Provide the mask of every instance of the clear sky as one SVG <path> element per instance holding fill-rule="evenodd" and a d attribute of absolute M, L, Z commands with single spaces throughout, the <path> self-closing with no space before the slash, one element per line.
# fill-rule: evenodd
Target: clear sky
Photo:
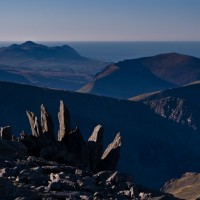
<path fill-rule="evenodd" d="M 200 0 L 0 0 L 0 41 L 23 41 L 27 40 L 42 41 L 166 41 L 200 41 Z"/>

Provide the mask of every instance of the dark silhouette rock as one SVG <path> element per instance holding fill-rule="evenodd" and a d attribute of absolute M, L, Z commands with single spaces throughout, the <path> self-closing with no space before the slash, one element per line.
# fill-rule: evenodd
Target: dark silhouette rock
<path fill-rule="evenodd" d="M 58 115 L 59 125 L 58 140 L 61 141 L 66 140 L 67 136 L 70 132 L 71 129 L 70 124 L 70 115 L 69 111 L 65 106 L 63 101 L 60 101 L 60 109 Z"/>
<path fill-rule="evenodd" d="M 41 125 L 43 134 L 45 134 L 45 136 L 50 138 L 53 139 L 54 139 L 54 128 L 53 121 L 50 115 L 47 110 L 42 103 L 41 108 Z"/>
<path fill-rule="evenodd" d="M 1 127 L 0 132 L 0 137 L 1 139 L 12 140 L 12 138 L 11 127 L 9 126 L 5 126 L 7 127 Z"/>
<path fill-rule="evenodd" d="M 101 158 L 101 160 L 98 167 L 98 170 L 115 170 L 120 154 L 120 149 L 122 142 L 121 138 L 120 133 L 118 133 L 111 144 L 109 144 L 107 148 L 104 152 Z"/>
<path fill-rule="evenodd" d="M 28 111 L 26 111 L 26 113 L 28 117 L 32 133 L 32 134 L 34 137 L 38 137 L 41 136 L 42 132 L 42 130 L 40 124 L 39 124 L 37 116 L 34 116 L 36 115 L 32 112 Z"/>
<path fill-rule="evenodd" d="M 103 151 L 103 134 L 104 130 L 102 126 L 100 125 L 99 125 L 95 127 L 93 132 L 89 139 L 88 140 L 88 147 L 89 155 L 89 159 L 91 170 L 95 170 L 101 158 Z"/>
<path fill-rule="evenodd" d="M 38 153 L 37 145 L 35 141 L 33 139 L 32 135 L 28 134 L 23 131 L 20 133 L 20 138 L 19 136 L 18 141 L 26 146 L 28 153 L 28 155 L 37 155 Z"/>
<path fill-rule="evenodd" d="M 76 127 L 76 129 L 70 132 L 66 137 L 65 143 L 70 153 L 72 153 L 79 161 L 80 159 L 80 163 L 82 163 L 84 167 L 88 166 L 88 151 L 86 142 L 84 141 L 81 133 L 78 127 Z"/>

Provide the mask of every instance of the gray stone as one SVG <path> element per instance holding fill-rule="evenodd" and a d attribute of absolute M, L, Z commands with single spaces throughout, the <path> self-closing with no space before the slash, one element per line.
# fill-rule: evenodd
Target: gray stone
<path fill-rule="evenodd" d="M 58 174 L 51 173 L 50 176 L 50 180 L 53 182 L 57 182 L 61 179 L 60 178 Z"/>
<path fill-rule="evenodd" d="M 40 124 L 39 124 L 37 116 L 34 116 L 36 115 L 32 112 L 28 111 L 26 111 L 26 113 L 28 117 L 32 133 L 33 136 L 37 137 L 41 136 L 42 132 L 42 130 Z"/>
<path fill-rule="evenodd" d="M 0 138 L 3 140 L 12 140 L 12 138 L 11 127 L 9 126 L 5 126 L 7 127 L 1 127 L 0 132 Z"/>
<path fill-rule="evenodd" d="M 43 134 L 50 139 L 54 140 L 54 128 L 53 121 L 50 115 L 47 110 L 42 103 L 41 108 L 41 125 Z"/>
<path fill-rule="evenodd" d="M 63 101 L 60 101 L 60 109 L 58 115 L 59 124 L 58 141 L 62 141 L 66 139 L 67 136 L 70 132 L 71 128 L 70 123 L 70 113 L 69 111 L 65 106 Z"/>
<path fill-rule="evenodd" d="M 99 125 L 95 127 L 92 134 L 88 140 L 88 146 L 89 156 L 90 168 L 91 170 L 95 170 L 101 158 L 103 151 L 103 134 L 104 130 L 102 126 L 100 125 Z"/>
<path fill-rule="evenodd" d="M 120 156 L 120 149 L 122 142 L 121 138 L 120 133 L 118 133 L 111 144 L 109 144 L 107 148 L 104 152 L 101 158 L 101 160 L 98 166 L 98 170 L 115 170 L 116 166 Z"/>

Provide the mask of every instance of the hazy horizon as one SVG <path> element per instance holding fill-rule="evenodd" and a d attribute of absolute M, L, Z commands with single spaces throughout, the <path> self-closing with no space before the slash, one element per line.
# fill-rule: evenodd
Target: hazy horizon
<path fill-rule="evenodd" d="M 200 41 L 200 28 L 199 24 L 200 12 L 200 1 L 196 0 L 170 0 L 166 1 L 154 0 L 149 1 L 133 0 L 119 0 L 103 0 L 99 1 L 87 0 L 83 1 L 79 0 L 70 0 L 56 1 L 52 0 L 32 1 L 20 0 L 16 1 L 8 0 L 0 3 L 0 20 L 1 24 L 0 41 L 13 41 L 17 42 L 30 40 L 33 41 L 67 41 L 71 42 L 110 41 L 182 41 Z"/>

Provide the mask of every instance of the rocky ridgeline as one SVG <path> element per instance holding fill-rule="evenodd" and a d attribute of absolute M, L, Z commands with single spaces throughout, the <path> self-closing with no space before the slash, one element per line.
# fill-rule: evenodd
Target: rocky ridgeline
<path fill-rule="evenodd" d="M 92 199 L 173 199 L 173 197 L 168 195 L 167 196 L 161 193 L 152 193 L 151 195 L 149 190 L 136 187 L 131 178 L 124 174 L 114 171 L 118 162 L 121 144 L 121 138 L 119 132 L 116 136 L 111 144 L 103 152 L 103 128 L 100 124 L 96 127 L 86 143 L 84 140 L 81 133 L 78 128 L 71 130 L 70 121 L 70 113 L 61 100 L 58 116 L 59 124 L 58 139 L 55 140 L 54 127 L 52 119 L 45 107 L 41 104 L 41 124 L 34 113 L 27 111 L 27 115 L 31 126 L 32 134 L 21 133 L 19 138 L 15 138 L 11 133 L 11 127 L 2 127 L 0 131 L 0 199 L 14 199 L 18 200 L 31 199 L 83 199 L 87 200 Z"/>

